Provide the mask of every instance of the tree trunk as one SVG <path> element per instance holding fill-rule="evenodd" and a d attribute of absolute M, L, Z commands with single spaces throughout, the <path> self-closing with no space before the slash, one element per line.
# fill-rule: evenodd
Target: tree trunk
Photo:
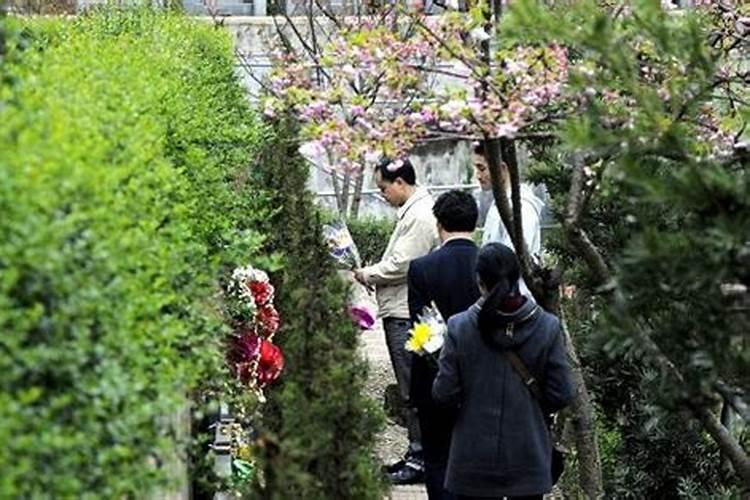
<path fill-rule="evenodd" d="M 352 200 L 349 216 L 352 219 L 357 219 L 361 202 L 363 186 L 364 184 L 364 167 L 360 167 L 355 180 L 354 190 Z"/>
<path fill-rule="evenodd" d="M 750 458 L 741 445 L 729 432 L 709 408 L 688 403 L 687 405 L 693 414 L 701 423 L 707 432 L 717 444 L 721 452 L 731 463 L 736 473 L 742 481 L 746 489 L 750 489 Z M 682 374 L 672 361 L 659 347 L 643 324 L 636 324 L 634 329 L 636 338 L 658 366 L 671 376 L 678 384 L 685 385 L 685 380 Z"/>
<path fill-rule="evenodd" d="M 750 459 L 742 447 L 731 435 L 728 431 L 708 408 L 701 406 L 699 407 L 690 407 L 696 417 L 700 420 L 708 433 L 716 442 L 721 452 L 732 464 L 737 474 L 743 482 L 746 488 L 750 488 Z"/>
<path fill-rule="evenodd" d="M 332 170 L 330 173 L 336 202 L 337 209 L 341 217 L 346 217 L 346 207 L 343 200 L 341 191 L 341 187 L 336 173 Z"/>
<path fill-rule="evenodd" d="M 347 169 L 344 174 L 344 176 L 341 191 L 341 203 L 340 212 L 345 219 L 349 211 L 349 198 L 351 182 L 351 172 Z"/>
<path fill-rule="evenodd" d="M 586 263 L 599 285 L 599 291 L 607 292 L 610 304 L 622 299 L 614 284 L 610 270 L 601 253 L 581 227 L 580 222 L 585 203 L 583 175 L 585 160 L 583 154 L 577 154 L 572 157 L 574 168 L 567 210 L 564 220 L 565 232 L 569 244 Z M 729 460 L 746 487 L 750 488 L 750 459 L 741 446 L 721 424 L 711 410 L 701 406 L 688 405 L 693 413 Z M 633 328 L 635 338 L 648 353 L 652 361 L 672 377 L 676 383 L 684 385 L 684 378 L 679 370 L 648 333 L 646 326 L 636 320 Z"/>
<path fill-rule="evenodd" d="M 722 403 L 720 417 L 720 421 L 723 427 L 731 434 L 731 426 L 732 414 L 731 405 L 728 399 L 722 396 Z M 731 463 L 724 453 L 720 453 L 720 470 L 724 473 L 731 471 Z"/>
<path fill-rule="evenodd" d="M 577 391 L 576 396 L 571 406 L 576 446 L 578 453 L 578 465 L 579 485 L 587 499 L 598 499 L 603 497 L 603 482 L 601 468 L 601 463 L 593 420 L 594 410 L 584 377 L 582 367 L 576 351 L 573 339 L 568 329 L 564 316 L 561 313 L 561 325 L 566 343 L 566 351 L 571 364 L 572 379 Z"/>

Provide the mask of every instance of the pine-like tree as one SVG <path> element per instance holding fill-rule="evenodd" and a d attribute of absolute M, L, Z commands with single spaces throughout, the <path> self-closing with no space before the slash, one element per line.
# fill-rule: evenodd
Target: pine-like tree
<path fill-rule="evenodd" d="M 298 156 L 294 131 L 279 123 L 276 133 L 269 138 L 252 173 L 258 182 L 272 193 L 272 203 L 279 211 L 268 221 L 269 249 L 282 254 L 283 270 L 272 277 L 277 289 L 276 301 L 282 317 L 282 327 L 275 338 L 285 353 L 286 366 L 281 383 L 268 391 L 270 400 L 265 409 L 260 440 L 262 447 L 260 462 L 262 484 L 254 484 L 255 494 L 270 499 L 378 499 L 383 497 L 383 488 L 373 450 L 374 438 L 380 422 L 380 412 L 363 392 L 367 369 L 366 363 L 357 351 L 359 332 L 347 315 L 348 286 L 337 274 L 323 241 L 318 211 L 306 186 L 308 168 L 304 160 Z"/>

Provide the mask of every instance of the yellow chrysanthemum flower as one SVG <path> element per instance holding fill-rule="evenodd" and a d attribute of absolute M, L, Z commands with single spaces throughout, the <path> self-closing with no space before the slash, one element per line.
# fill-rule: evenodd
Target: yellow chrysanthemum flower
<path fill-rule="evenodd" d="M 237 458 L 248 461 L 252 460 L 253 455 L 250 446 L 246 445 L 242 445 L 238 447 L 236 455 Z"/>
<path fill-rule="evenodd" d="M 411 331 L 411 336 L 405 346 L 408 351 L 417 353 L 421 351 L 424 345 L 432 335 L 432 329 L 430 325 L 425 323 L 416 323 Z"/>

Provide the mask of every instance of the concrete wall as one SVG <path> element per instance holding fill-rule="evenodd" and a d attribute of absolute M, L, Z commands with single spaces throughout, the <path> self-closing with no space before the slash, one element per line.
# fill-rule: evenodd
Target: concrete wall
<path fill-rule="evenodd" d="M 452 141 L 440 141 L 423 146 L 414 151 L 410 158 L 416 169 L 418 183 L 428 187 L 435 197 L 440 193 L 453 188 L 462 187 L 472 190 L 478 196 L 479 190 L 473 177 L 469 146 L 465 143 Z M 368 167 L 365 171 L 365 179 L 361 206 L 359 216 L 386 217 L 391 217 L 395 215 L 395 211 L 381 196 L 373 180 L 373 169 Z M 311 168 L 310 189 L 318 193 L 321 205 L 336 210 L 336 201 L 333 195 L 333 187 L 330 174 L 318 168 Z"/>

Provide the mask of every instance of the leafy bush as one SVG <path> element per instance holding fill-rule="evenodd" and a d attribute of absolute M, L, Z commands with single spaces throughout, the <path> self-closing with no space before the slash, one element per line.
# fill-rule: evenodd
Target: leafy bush
<path fill-rule="evenodd" d="M 143 497 L 165 484 L 170 466 L 183 448 L 171 420 L 197 385 L 216 376 L 223 365 L 220 355 L 221 321 L 212 302 L 221 265 L 252 257 L 263 241 L 253 228 L 258 219 L 266 218 L 264 197 L 243 178 L 253 146 L 263 141 L 264 128 L 254 121 L 234 76 L 230 36 L 179 16 L 139 10 L 123 12 L 108 11 L 71 22 L 30 20 L 19 22 L 25 38 L 7 42 L 21 56 L 3 65 L 0 92 L 0 318 L 1 339 L 0 378 L 0 498 L 71 497 Z"/>
<path fill-rule="evenodd" d="M 263 485 L 255 483 L 255 494 L 274 499 L 302 498 L 307 499 L 382 499 L 384 492 L 374 454 L 374 436 L 383 417 L 372 401 L 365 396 L 363 388 L 367 372 L 366 363 L 357 352 L 360 333 L 346 314 L 348 286 L 339 279 L 322 239 L 321 228 L 322 215 L 317 212 L 311 194 L 306 190 L 307 166 L 298 155 L 295 131 L 280 123 L 276 135 L 267 141 L 253 173 L 259 185 L 266 186 L 273 194 L 272 205 L 281 209 L 267 221 L 268 247 L 283 254 L 284 270 L 271 278 L 277 286 L 277 298 L 283 323 L 274 340 L 284 349 L 287 365 L 281 384 L 269 392 L 269 403 L 264 412 L 265 428 L 261 433 L 264 448 L 260 450 Z"/>
<path fill-rule="evenodd" d="M 383 218 L 368 217 L 349 220 L 347 223 L 353 238 L 360 253 L 363 263 L 371 264 L 379 261 L 387 246 L 391 234 L 395 226 L 395 221 Z"/>

